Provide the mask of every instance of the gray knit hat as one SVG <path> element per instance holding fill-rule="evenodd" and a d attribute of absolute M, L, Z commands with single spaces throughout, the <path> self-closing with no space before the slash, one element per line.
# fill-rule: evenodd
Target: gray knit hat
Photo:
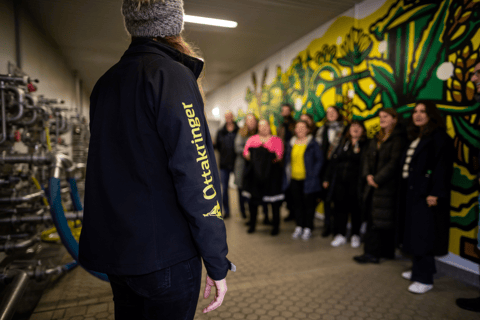
<path fill-rule="evenodd" d="M 132 37 L 159 37 L 174 36 L 180 34 L 183 29 L 183 0 L 152 0 L 148 1 L 132 0 L 123 0 L 122 11 L 125 22 L 125 27 Z"/>

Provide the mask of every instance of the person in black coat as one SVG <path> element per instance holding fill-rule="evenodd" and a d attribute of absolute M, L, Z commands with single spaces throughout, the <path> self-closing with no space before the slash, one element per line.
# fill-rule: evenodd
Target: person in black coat
<path fill-rule="evenodd" d="M 346 235 L 346 228 L 349 214 L 351 217 L 351 245 L 354 249 L 360 246 L 360 241 L 361 211 L 359 190 L 361 166 L 361 159 L 367 144 L 366 131 L 362 121 L 353 121 L 349 126 L 344 137 L 331 158 L 329 165 L 325 173 L 323 185 L 324 189 L 329 189 L 329 196 L 334 204 L 333 209 L 333 230 L 335 237 L 331 244 L 335 247 L 345 244 L 347 242 Z"/>
<path fill-rule="evenodd" d="M 237 125 L 234 121 L 234 117 L 232 111 L 226 111 L 225 116 L 226 124 L 218 131 L 215 146 L 219 152 L 220 159 L 219 164 L 223 195 L 223 199 L 224 219 L 228 219 L 230 215 L 229 204 L 229 195 L 228 191 L 230 174 L 234 171 L 234 167 L 236 158 L 235 147 L 234 145 L 236 136 L 239 129 Z"/>
<path fill-rule="evenodd" d="M 367 221 L 367 232 L 365 236 L 364 254 L 353 258 L 359 263 L 379 263 L 380 258 L 394 259 L 395 255 L 395 236 L 397 203 L 400 166 L 400 160 L 403 153 L 406 140 L 403 128 L 398 123 L 398 114 L 394 109 L 385 108 L 380 110 L 379 114 L 381 131 L 370 142 L 365 152 L 362 174 L 362 178 L 366 183 L 362 199 Z"/>
<path fill-rule="evenodd" d="M 212 141 L 204 114 L 204 102 L 197 82 L 204 65 L 202 60 L 198 59 L 180 34 L 183 27 L 183 2 L 179 0 L 152 1 L 124 0 L 122 8 L 126 27 L 132 38 L 131 44 L 119 61 L 104 74 L 95 85 L 90 98 L 90 139 L 86 173 L 84 215 L 79 247 L 79 263 L 89 269 L 108 274 L 114 298 L 115 319 L 194 319 L 202 278 L 202 257 L 207 271 L 206 294 L 210 293 L 212 285 L 218 287 L 215 299 L 203 312 L 212 311 L 220 305 L 226 292 L 226 277 L 228 270 L 234 268 L 227 258 L 226 230 L 221 211 L 221 187 Z"/>
<path fill-rule="evenodd" d="M 417 103 L 412 114 L 409 130 L 409 138 L 411 142 L 403 157 L 402 182 L 402 201 L 404 203 L 405 225 L 403 240 L 403 250 L 413 256 L 413 266 L 411 271 L 404 272 L 402 276 L 414 282 L 407 288 L 412 293 L 424 293 L 433 288 L 433 276 L 436 271 L 434 257 L 448 254 L 451 185 L 453 162 L 453 142 L 446 132 L 444 121 L 434 103 L 427 101 Z"/>
<path fill-rule="evenodd" d="M 278 131 L 278 136 L 282 139 L 284 147 L 288 145 L 291 139 L 295 134 L 295 128 L 296 122 L 292 115 L 295 111 L 292 105 L 287 103 L 282 105 L 281 110 L 282 121 L 279 125 Z M 293 206 L 293 200 L 288 189 L 285 195 L 285 200 L 289 214 L 284 220 L 285 222 L 297 219 L 296 218 L 294 213 L 295 209 Z"/>

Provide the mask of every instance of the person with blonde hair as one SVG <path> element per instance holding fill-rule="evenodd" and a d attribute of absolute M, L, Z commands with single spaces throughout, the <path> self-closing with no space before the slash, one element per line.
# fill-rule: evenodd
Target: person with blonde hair
<path fill-rule="evenodd" d="M 202 312 L 210 312 L 221 305 L 227 290 L 226 277 L 228 270 L 236 270 L 227 258 L 226 232 L 220 205 L 222 201 L 220 181 L 212 143 L 204 113 L 204 105 L 200 87 L 197 82 L 203 68 L 203 63 L 181 36 L 184 12 L 182 0 L 123 0 L 122 10 L 126 27 L 133 41 L 120 60 L 97 81 L 90 98 L 90 129 L 91 135 L 87 164 L 83 228 L 80 240 L 79 262 L 88 269 L 107 274 L 113 292 L 115 319 L 194 319 L 201 283 L 203 258 L 207 273 L 204 298 L 208 298 L 213 287 L 217 287 L 215 298 Z"/>
<path fill-rule="evenodd" d="M 365 155 L 361 176 L 365 186 L 362 197 L 363 204 L 367 218 L 367 232 L 365 236 L 364 255 L 355 256 L 354 260 L 359 263 L 380 263 L 380 258 L 395 259 L 395 254 L 397 219 L 397 201 L 400 181 L 400 162 L 406 143 L 406 136 L 405 131 L 399 121 L 398 113 L 392 108 L 382 108 L 379 112 L 380 125 L 381 129 L 364 151 Z"/>

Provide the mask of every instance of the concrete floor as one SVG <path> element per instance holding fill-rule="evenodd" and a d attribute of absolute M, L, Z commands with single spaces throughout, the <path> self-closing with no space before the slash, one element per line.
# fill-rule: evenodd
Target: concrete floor
<path fill-rule="evenodd" d="M 455 299 L 461 297 L 478 297 L 479 290 L 438 273 L 433 290 L 423 295 L 408 293 L 407 288 L 410 282 L 401 278 L 401 273 L 409 268 L 410 264 L 408 260 L 385 261 L 378 265 L 359 265 L 352 260 L 353 256 L 363 253 L 361 248 L 353 249 L 349 244 L 335 249 L 329 245 L 331 239 L 320 238 L 320 228 L 315 229 L 313 238 L 306 242 L 289 238 L 296 224 L 282 222 L 280 235 L 274 237 L 270 236 L 270 227 L 260 223 L 255 234 L 246 234 L 246 228 L 237 208 L 233 208 L 232 218 L 225 220 L 230 253 L 228 257 L 237 267 L 237 272 L 227 275 L 228 292 L 221 308 L 204 315 L 200 312 L 212 299 L 203 300 L 205 273 L 195 319 L 238 319 L 261 320 L 318 319 L 330 320 L 391 319 L 429 319 L 456 319 L 460 320 L 479 319 L 480 314 L 456 308 Z M 109 284 L 96 279 L 81 268 L 77 268 L 57 281 L 46 290 L 30 319 L 35 320 L 58 319 L 84 320 L 97 319 L 114 319 L 112 296 Z M 323 222 L 316 219 L 316 224 L 319 228 Z M 236 194 L 231 190 L 232 198 Z M 65 261 L 72 259 L 65 256 Z"/>

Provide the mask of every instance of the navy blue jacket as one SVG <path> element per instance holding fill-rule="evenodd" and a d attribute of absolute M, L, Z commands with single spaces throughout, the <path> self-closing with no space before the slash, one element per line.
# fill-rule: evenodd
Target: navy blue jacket
<path fill-rule="evenodd" d="M 313 137 L 309 134 L 308 138 L 307 147 L 304 154 L 304 161 L 306 172 L 306 178 L 304 182 L 304 194 L 310 194 L 321 191 L 322 188 L 320 178 L 320 174 L 324 161 L 323 152 Z M 291 178 L 291 157 L 292 147 L 297 137 L 293 137 L 287 145 L 284 160 L 285 158 L 285 173 L 283 181 L 283 190 L 287 190 L 290 184 Z"/>
<path fill-rule="evenodd" d="M 104 74 L 94 87 L 90 100 L 90 126 L 91 136 L 87 164 L 83 228 L 80 240 L 80 263 L 89 269 L 109 274 L 124 275 L 146 274 L 170 266 L 198 255 L 202 256 L 208 275 L 215 280 L 224 279 L 231 265 L 227 259 L 226 231 L 221 213 L 221 187 L 212 143 L 204 113 L 204 105 L 197 83 L 197 79 L 203 67 L 203 61 L 184 55 L 168 46 L 146 38 L 134 39 L 119 62 Z"/>

